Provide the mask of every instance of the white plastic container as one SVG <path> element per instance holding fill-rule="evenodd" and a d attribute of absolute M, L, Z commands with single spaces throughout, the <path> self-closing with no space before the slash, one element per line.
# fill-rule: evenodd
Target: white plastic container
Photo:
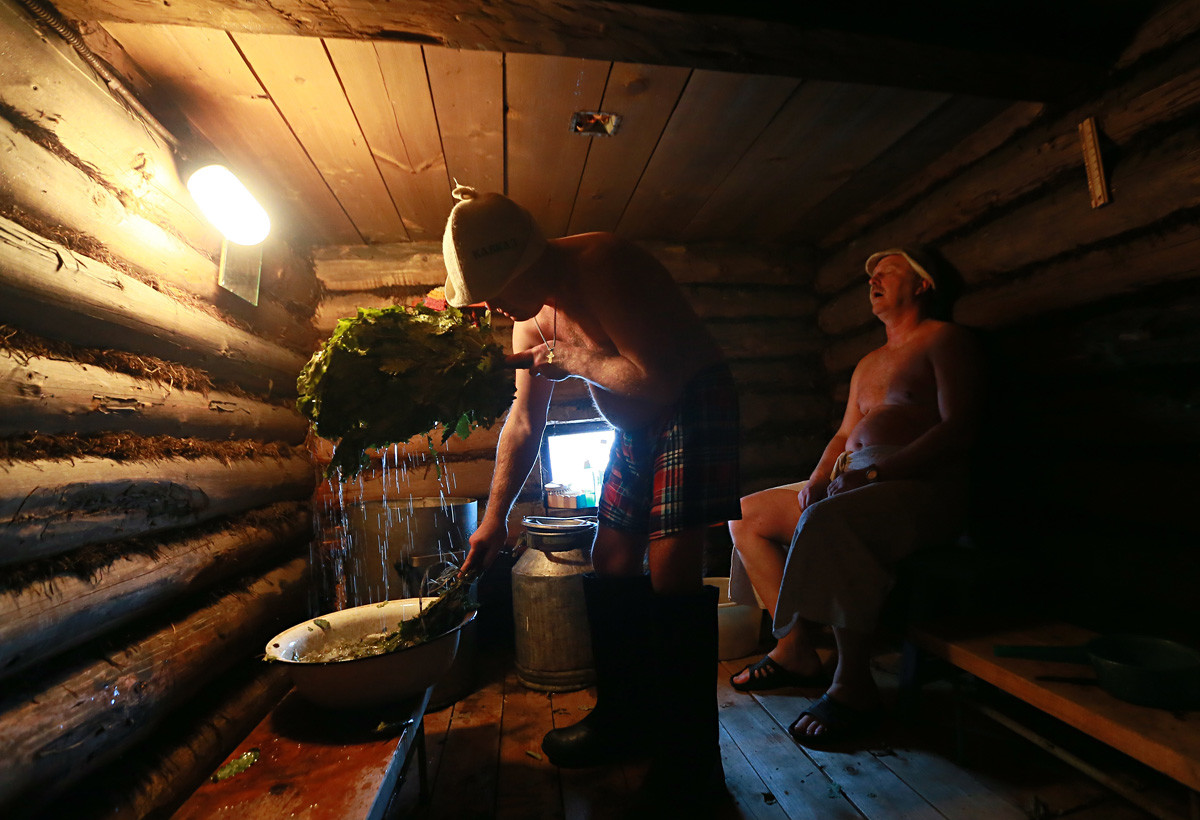
<path fill-rule="evenodd" d="M 718 660 L 739 659 L 755 653 L 759 645 L 762 611 L 761 607 L 734 603 L 729 597 L 729 577 L 706 577 L 703 584 L 717 587 L 719 593 L 718 606 L 718 625 L 719 631 Z"/>

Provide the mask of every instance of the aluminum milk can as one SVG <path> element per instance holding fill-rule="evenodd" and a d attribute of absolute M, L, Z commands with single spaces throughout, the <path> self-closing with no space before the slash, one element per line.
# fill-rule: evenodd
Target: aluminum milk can
<path fill-rule="evenodd" d="M 595 519 L 526 517 L 524 521 L 527 548 L 512 570 L 512 581 L 516 667 L 518 680 L 528 688 L 550 692 L 565 692 L 581 689 L 594 683 L 594 665 L 581 576 L 591 571 L 590 552 L 596 529 Z"/>

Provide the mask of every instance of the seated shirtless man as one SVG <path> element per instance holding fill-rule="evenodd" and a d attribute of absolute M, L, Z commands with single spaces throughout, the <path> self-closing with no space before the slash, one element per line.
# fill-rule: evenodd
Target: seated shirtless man
<path fill-rule="evenodd" d="M 870 642 L 883 601 L 894 582 L 893 566 L 920 546 L 952 539 L 961 533 L 966 499 L 966 455 L 978 425 L 981 364 L 973 339 L 966 329 L 941 319 L 949 314 L 948 279 L 927 251 L 896 249 L 873 254 L 866 263 L 872 311 L 886 328 L 886 343 L 863 358 L 853 372 L 844 418 L 807 481 L 758 492 L 742 499 L 742 520 L 729 522 L 735 548 L 730 591 L 735 600 L 754 601 L 754 590 L 773 616 L 777 644 L 766 657 L 732 677 L 734 688 L 749 691 L 796 685 L 829 685 L 823 697 L 793 723 L 789 732 L 803 745 L 829 744 L 871 727 L 880 714 L 880 697 L 869 669 Z M 831 625 L 838 653 L 831 683 L 812 644 L 819 624 Z"/>

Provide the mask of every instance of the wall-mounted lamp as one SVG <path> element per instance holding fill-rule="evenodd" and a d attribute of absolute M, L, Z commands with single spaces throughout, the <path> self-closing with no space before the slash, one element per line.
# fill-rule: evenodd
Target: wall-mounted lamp
<path fill-rule="evenodd" d="M 186 186 L 204 215 L 229 241 L 248 246 L 257 245 L 266 239 L 271 228 L 269 216 L 249 191 L 232 172 L 222 165 L 210 164 L 198 169 L 187 178 Z"/>
<path fill-rule="evenodd" d="M 203 214 L 225 236 L 222 245 L 218 276 L 218 285 L 257 306 L 261 271 L 261 244 L 269 234 L 271 226 L 269 216 L 250 192 L 230 170 L 220 164 L 206 164 L 187 175 L 186 187 Z"/>

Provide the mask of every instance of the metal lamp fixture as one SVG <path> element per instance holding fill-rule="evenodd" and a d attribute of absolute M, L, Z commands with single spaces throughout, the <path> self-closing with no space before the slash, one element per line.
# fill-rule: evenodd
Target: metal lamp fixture
<path fill-rule="evenodd" d="M 261 244 L 268 236 L 271 228 L 270 217 L 251 193 L 231 171 L 223 165 L 213 163 L 202 165 L 187 175 L 186 187 L 202 213 L 224 235 L 218 271 L 218 285 L 257 306 L 261 273 Z"/>
<path fill-rule="evenodd" d="M 257 245 L 266 239 L 271 228 L 269 216 L 250 192 L 230 170 L 219 164 L 208 164 L 194 171 L 187 179 L 186 186 L 204 215 L 229 241 L 246 246 Z"/>

